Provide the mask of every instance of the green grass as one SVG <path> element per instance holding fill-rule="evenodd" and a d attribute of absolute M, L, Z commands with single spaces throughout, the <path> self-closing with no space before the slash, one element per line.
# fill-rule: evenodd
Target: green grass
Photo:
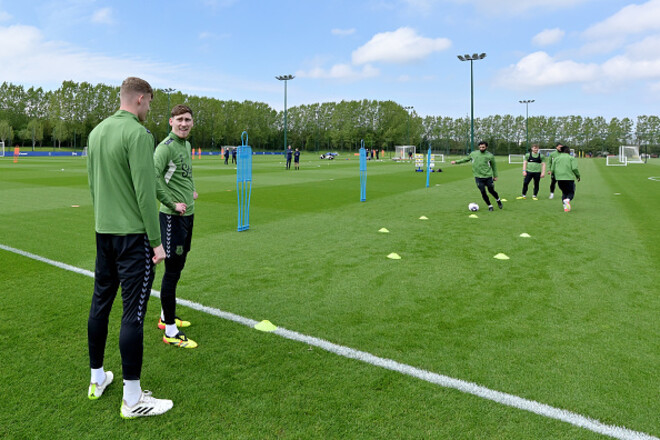
<path fill-rule="evenodd" d="M 431 188 L 425 188 L 426 174 L 412 172 L 412 165 L 383 162 L 368 163 L 367 202 L 360 203 L 358 161 L 345 155 L 331 163 L 303 156 L 300 171 L 285 171 L 281 157 L 255 157 L 249 231 L 238 233 L 235 170 L 216 157 L 194 162 L 198 198 L 193 246 L 177 292 L 182 298 L 320 338 L 372 354 L 560 408 L 611 424 L 660 437 L 660 380 L 659 295 L 660 239 L 657 232 L 660 182 L 647 179 L 660 174 L 660 162 L 624 167 L 606 167 L 604 159 L 579 160 L 582 174 L 572 212 L 564 214 L 559 199 L 547 200 L 549 182 L 544 178 L 539 201 L 515 201 L 523 183 L 519 165 L 507 165 L 501 157 L 497 189 L 508 201 L 502 211 L 486 212 L 467 165 L 439 164 L 445 172 L 431 174 Z M 186 334 L 201 345 L 197 350 L 179 350 L 163 345 L 156 325 L 160 304 L 152 298 L 145 333 L 143 387 L 176 402 L 173 411 L 161 417 L 132 421 L 120 420 L 121 381 L 115 382 L 98 402 L 87 400 L 88 366 L 86 329 L 93 279 L 0 250 L 0 331 L 5 337 L 1 354 L 0 438 L 104 438 L 353 439 L 377 438 L 434 439 L 603 439 L 603 435 L 346 358 L 179 306 L 179 314 L 194 323 Z M 0 158 L 0 243 L 92 271 L 95 257 L 93 219 L 84 159 L 77 158 Z M 115 302 L 104 366 L 121 376 L 117 344 L 121 302 Z M 482 206 L 478 219 L 468 219 L 467 203 L 475 201 Z M 500 251 L 512 258 L 507 261 L 492 259 Z M 392 251 L 402 256 L 399 262 L 385 258 Z M 161 266 L 154 287 L 159 290 Z M 376 232 L 386 226 L 389 235 Z"/>

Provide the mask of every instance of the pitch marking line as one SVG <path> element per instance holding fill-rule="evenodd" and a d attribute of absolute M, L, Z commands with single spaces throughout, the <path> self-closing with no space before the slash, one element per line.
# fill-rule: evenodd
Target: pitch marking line
<path fill-rule="evenodd" d="M 608 425 L 582 415 L 509 394 L 497 391 L 469 382 L 424 370 L 389 359 L 376 356 L 369 353 L 332 343 L 328 341 L 278 327 L 273 333 L 285 338 L 317 347 L 340 356 L 353 359 L 423 380 L 444 387 L 453 389 L 512 407 L 568 423 L 572 425 L 614 438 L 624 440 L 660 440 L 660 438 L 641 432 L 631 430 L 624 427 Z M 190 308 L 253 328 L 258 321 L 187 300 L 177 298 L 177 303 Z M 10 252 L 89 277 L 95 277 L 93 272 L 0 244 L 0 249 Z M 152 290 L 152 296 L 161 297 L 158 291 Z"/>

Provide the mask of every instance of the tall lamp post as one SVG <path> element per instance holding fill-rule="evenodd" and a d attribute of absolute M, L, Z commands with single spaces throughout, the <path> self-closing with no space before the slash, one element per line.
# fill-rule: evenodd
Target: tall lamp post
<path fill-rule="evenodd" d="M 474 151 L 474 109 L 473 76 L 473 61 L 482 59 L 486 57 L 486 53 L 479 54 L 475 53 L 472 55 L 466 54 L 457 56 L 460 61 L 470 61 L 470 67 L 471 89 L 471 135 L 470 152 Z"/>
<path fill-rule="evenodd" d="M 176 89 L 172 88 L 166 88 L 162 90 L 167 94 L 168 100 L 168 107 L 166 117 L 166 127 L 169 127 L 169 121 L 171 109 L 170 102 L 170 94 L 176 91 Z M 171 130 L 172 129 L 168 129 L 168 134 Z"/>
<path fill-rule="evenodd" d="M 535 100 L 520 100 L 519 103 L 524 104 L 525 104 L 526 108 L 526 130 L 527 146 L 527 150 L 531 149 L 530 148 L 529 130 L 529 126 L 528 105 L 531 103 L 535 102 Z"/>
<path fill-rule="evenodd" d="M 415 107 L 411 106 L 404 106 L 406 107 L 402 107 L 407 111 L 408 115 L 407 124 L 407 139 L 408 145 L 412 145 L 410 143 L 410 110 L 411 110 Z"/>
<path fill-rule="evenodd" d="M 281 75 L 274 77 L 277 79 L 284 82 L 284 150 L 288 149 L 287 148 L 287 81 L 295 78 L 295 75 Z"/>

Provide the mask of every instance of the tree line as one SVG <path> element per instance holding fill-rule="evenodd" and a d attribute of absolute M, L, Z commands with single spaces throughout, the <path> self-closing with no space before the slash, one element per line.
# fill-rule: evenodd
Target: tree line
<path fill-rule="evenodd" d="M 425 150 L 430 146 L 435 151 L 450 153 L 464 153 L 470 146 L 470 117 L 421 116 L 392 101 L 364 100 L 360 101 L 342 101 L 295 106 L 287 110 L 287 143 L 304 151 L 358 150 L 363 139 L 367 147 L 392 151 L 395 145 L 416 145 Z M 83 148 L 92 129 L 102 120 L 115 112 L 119 105 L 119 87 L 83 82 L 64 81 L 57 90 L 51 91 L 3 82 L 0 88 L 0 140 L 7 145 L 18 144 L 23 147 Z M 561 141 L 576 149 L 597 154 L 604 151 L 617 152 L 620 145 L 638 145 L 650 153 L 659 153 L 660 117 L 653 115 L 638 116 L 635 121 L 629 118 L 614 118 L 571 116 L 531 116 L 527 122 L 524 116 L 494 115 L 474 120 L 474 140 L 487 140 L 496 154 L 521 153 L 527 149 L 528 126 L 530 142 L 548 148 Z M 174 104 L 185 103 L 194 110 L 195 127 L 190 139 L 195 148 L 216 149 L 229 145 L 240 145 L 242 131 L 248 131 L 251 147 L 260 150 L 284 150 L 284 115 L 262 102 L 221 100 L 156 89 L 145 125 L 153 134 L 157 143 L 169 133 L 169 110 Z"/>

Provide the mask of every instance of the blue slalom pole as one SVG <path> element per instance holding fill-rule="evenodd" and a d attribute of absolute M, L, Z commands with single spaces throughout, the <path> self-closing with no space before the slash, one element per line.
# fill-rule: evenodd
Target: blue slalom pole
<path fill-rule="evenodd" d="M 244 231 L 249 229 L 249 209 L 252 185 L 252 150 L 248 143 L 248 133 L 244 130 L 241 135 L 242 145 L 238 147 L 237 156 L 237 187 L 238 209 L 238 231 Z"/>
<path fill-rule="evenodd" d="M 429 147 L 427 155 L 427 174 L 426 187 L 428 188 L 430 184 L 430 176 L 431 170 L 430 163 L 432 151 L 429 143 Z"/>
<path fill-rule="evenodd" d="M 360 165 L 360 201 L 362 202 L 366 201 L 366 188 L 367 174 L 366 155 L 366 151 L 364 147 L 364 140 L 361 140 L 361 147 L 359 151 Z"/>

